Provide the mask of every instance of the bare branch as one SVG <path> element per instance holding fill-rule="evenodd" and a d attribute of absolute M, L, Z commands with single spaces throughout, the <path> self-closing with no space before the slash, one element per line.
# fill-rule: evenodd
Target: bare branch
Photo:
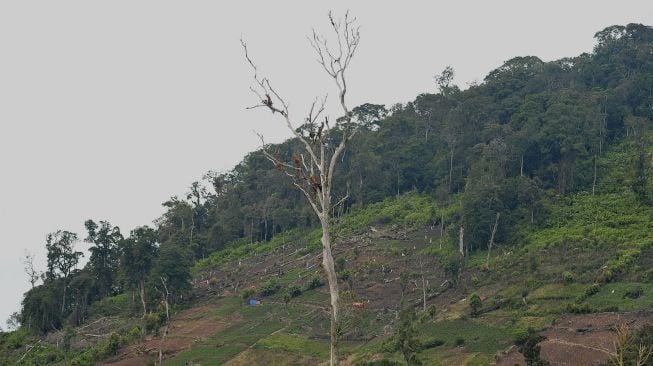
<path fill-rule="evenodd" d="M 343 197 L 335 204 L 333 205 L 332 209 L 334 210 L 340 205 L 344 203 L 349 197 L 349 192 L 347 192 L 347 194 Z"/>
<path fill-rule="evenodd" d="M 287 163 L 277 156 L 269 152 L 262 135 L 257 134 L 261 140 L 263 155 L 281 171 L 292 179 L 292 183 L 305 197 L 317 215 L 322 227 L 323 266 L 328 279 L 331 308 L 331 342 L 330 365 L 337 365 L 337 343 L 339 330 L 339 295 L 338 282 L 333 259 L 329 220 L 332 210 L 343 204 L 349 198 L 349 185 L 347 189 L 347 194 L 333 206 L 331 199 L 331 185 L 336 163 L 345 150 L 347 144 L 358 131 L 352 123 L 352 115 L 346 104 L 347 84 L 345 77 L 346 70 L 357 49 L 360 40 L 359 29 L 354 18 L 350 18 L 348 13 L 341 19 L 336 20 L 329 12 L 329 21 L 336 38 L 337 46 L 331 46 L 326 37 L 321 36 L 314 29 L 308 41 L 317 55 L 317 62 L 334 81 L 339 91 L 338 100 L 344 113 L 343 135 L 336 147 L 330 137 L 331 128 L 328 116 L 324 116 L 324 121 L 317 125 L 324 112 L 327 99 L 326 95 L 318 107 L 318 97 L 313 102 L 304 123 L 295 129 L 291 120 L 288 105 L 267 79 L 258 75 L 258 69 L 250 57 L 245 43 L 241 40 L 247 61 L 253 69 L 255 85 L 252 91 L 260 102 L 250 108 L 267 107 L 273 114 L 278 113 L 284 117 L 287 127 L 303 145 L 308 155 L 308 159 L 302 154 L 294 154 L 291 161 Z"/>

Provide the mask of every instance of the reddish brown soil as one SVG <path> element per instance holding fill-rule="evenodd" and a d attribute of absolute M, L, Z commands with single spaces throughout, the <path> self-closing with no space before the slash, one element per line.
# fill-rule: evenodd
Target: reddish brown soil
<path fill-rule="evenodd" d="M 225 328 L 225 323 L 218 321 L 211 315 L 212 307 L 207 304 L 185 310 L 175 315 L 172 322 L 167 336 L 163 345 L 164 358 L 169 358 L 191 347 L 192 343 L 197 340 L 207 337 L 216 333 Z M 160 339 L 150 337 L 144 341 L 130 346 L 122 350 L 121 354 L 101 365 L 122 366 L 139 366 L 146 365 L 151 358 L 158 357 L 158 351 L 160 343 Z"/>

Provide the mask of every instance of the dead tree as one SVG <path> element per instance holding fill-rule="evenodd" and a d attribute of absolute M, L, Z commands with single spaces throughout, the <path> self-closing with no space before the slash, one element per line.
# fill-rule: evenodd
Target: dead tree
<path fill-rule="evenodd" d="M 28 277 L 32 289 L 34 288 L 40 277 L 39 272 L 35 269 L 34 264 L 34 254 L 26 250 L 25 251 L 24 258 L 20 260 L 24 266 L 24 270 Z"/>
<path fill-rule="evenodd" d="M 163 287 L 159 292 L 161 292 L 162 298 L 162 303 L 164 304 L 166 313 L 166 320 L 165 327 L 162 334 L 159 345 L 158 354 L 158 364 L 159 366 L 163 365 L 163 346 L 170 327 L 170 320 L 169 303 L 168 301 L 170 293 L 167 286 L 167 279 L 164 277 L 160 277 L 160 280 Z"/>
<path fill-rule="evenodd" d="M 294 186 L 304 195 L 317 216 L 322 227 L 322 246 L 323 266 L 329 284 L 331 311 L 331 340 L 330 365 L 338 365 L 338 338 L 340 327 L 339 302 L 339 290 L 332 252 L 332 244 L 330 232 L 330 220 L 333 210 L 346 201 L 348 194 L 333 205 L 331 196 L 332 180 L 338 159 L 356 133 L 357 127 L 352 120 L 352 114 L 346 103 L 346 96 L 348 89 L 345 74 L 358 46 L 360 38 L 356 18 L 350 18 L 347 12 L 342 20 L 337 20 L 329 13 L 329 23 L 334 34 L 335 42 L 327 44 L 327 38 L 313 31 L 308 40 L 316 53 L 318 62 L 335 83 L 339 91 L 338 101 L 344 114 L 337 127 L 340 133 L 339 141 L 331 136 L 332 129 L 328 117 L 323 116 L 326 103 L 326 97 L 320 100 L 316 98 L 307 117 L 299 124 L 291 115 L 288 105 L 284 99 L 272 85 L 269 79 L 258 74 L 258 69 L 248 53 L 247 45 L 241 41 L 246 59 L 253 71 L 254 87 L 249 88 L 257 96 L 259 103 L 249 108 L 264 108 L 279 116 L 284 120 L 287 127 L 300 142 L 303 147 L 302 153 L 294 154 L 291 159 L 285 160 L 277 153 L 271 152 L 260 134 L 264 156 L 272 162 L 279 171 L 285 174 L 291 179 Z"/>
<path fill-rule="evenodd" d="M 490 269 L 489 268 L 489 264 L 492 247 L 494 246 L 494 240 L 500 216 L 500 212 L 496 212 L 495 222 L 493 226 L 492 225 L 490 240 L 489 238 L 488 245 L 488 251 L 486 261 L 486 268 Z"/>

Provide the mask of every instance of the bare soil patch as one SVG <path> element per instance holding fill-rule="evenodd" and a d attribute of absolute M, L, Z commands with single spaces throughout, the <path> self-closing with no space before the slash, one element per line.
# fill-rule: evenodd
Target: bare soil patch
<path fill-rule="evenodd" d="M 574 365 L 601 365 L 606 364 L 615 352 L 616 327 L 625 324 L 629 327 L 635 329 L 645 324 L 653 321 L 653 313 L 647 312 L 619 313 L 606 313 L 567 315 L 540 333 L 548 338 L 540 343 L 542 358 L 550 362 L 551 366 Z M 513 348 L 497 360 L 496 365 L 504 366 L 525 365 L 524 358 Z"/>
<path fill-rule="evenodd" d="M 226 323 L 217 319 L 212 315 L 213 307 L 209 304 L 205 304 L 200 306 L 184 310 L 174 316 L 172 319 L 171 327 L 163 345 L 164 358 L 170 358 L 183 351 L 190 348 L 194 342 L 212 335 L 222 330 L 226 327 Z M 160 338 L 149 337 L 142 342 L 137 343 L 124 348 L 120 351 L 119 355 L 110 360 L 106 361 L 101 365 L 122 366 L 137 366 L 146 365 L 152 357 L 158 355 L 158 351 L 160 343 Z"/>

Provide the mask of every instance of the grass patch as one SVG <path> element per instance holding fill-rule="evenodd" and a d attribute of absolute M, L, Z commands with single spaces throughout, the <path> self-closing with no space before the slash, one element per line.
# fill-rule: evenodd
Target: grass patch
<path fill-rule="evenodd" d="M 420 325 L 418 329 L 420 336 L 425 339 L 442 339 L 447 347 L 456 346 L 456 341 L 460 338 L 464 339 L 464 349 L 468 352 L 480 352 L 488 355 L 492 355 L 499 350 L 504 349 L 511 344 L 511 337 L 509 333 L 502 329 L 489 326 L 478 321 L 466 320 L 454 320 L 434 323 L 428 323 Z"/>
<path fill-rule="evenodd" d="M 279 333 L 260 340 L 255 347 L 273 350 L 280 350 L 309 356 L 321 359 L 326 359 L 329 355 L 329 344 L 328 340 L 322 341 L 307 338 L 307 337 L 298 335 Z"/>
<path fill-rule="evenodd" d="M 588 298 L 587 302 L 592 309 L 601 310 L 608 310 L 631 311 L 645 309 L 650 309 L 653 305 L 653 284 L 643 283 L 608 283 L 601 287 L 599 292 Z M 632 294 L 638 292 L 641 288 L 641 295 L 634 299 Z"/>

